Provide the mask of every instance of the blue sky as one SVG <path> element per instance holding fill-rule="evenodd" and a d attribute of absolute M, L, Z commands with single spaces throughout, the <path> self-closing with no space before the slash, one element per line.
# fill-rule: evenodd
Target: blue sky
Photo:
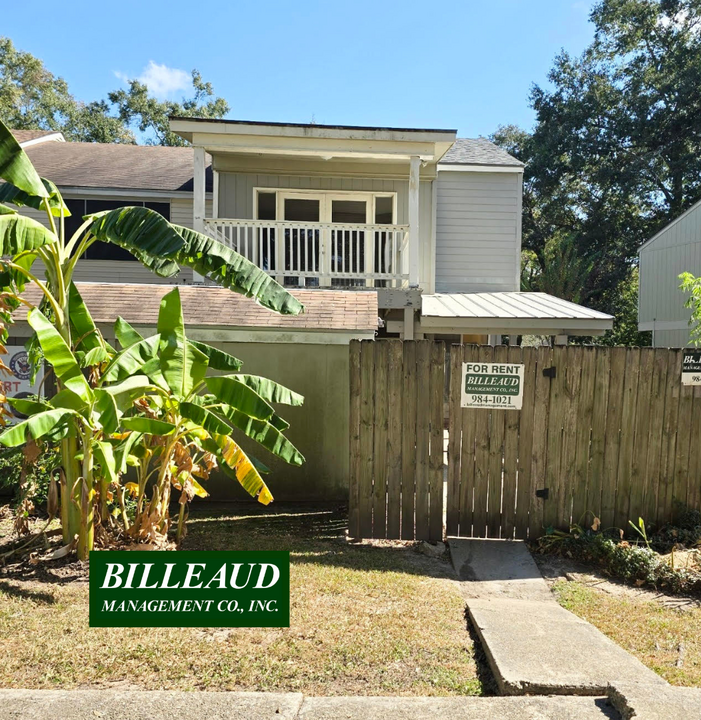
<path fill-rule="evenodd" d="M 593 29 L 587 18 L 592 0 L 444 0 L 440 2 L 336 0 L 193 2 L 153 0 L 106 2 L 68 0 L 58 13 L 56 2 L 34 1 L 29 22 L 24 11 L 5 15 L 0 33 L 9 36 L 18 47 L 41 57 L 51 71 L 66 78 L 74 95 L 83 100 L 100 99 L 129 77 L 143 77 L 160 96 L 182 97 L 180 87 L 192 68 L 196 68 L 231 105 L 230 117 L 240 119 L 316 123 L 455 128 L 465 137 L 488 135 L 501 124 L 516 123 L 528 129 L 534 118 L 527 101 L 532 83 L 544 84 L 554 56 L 563 48 L 578 55 L 592 39 Z"/>

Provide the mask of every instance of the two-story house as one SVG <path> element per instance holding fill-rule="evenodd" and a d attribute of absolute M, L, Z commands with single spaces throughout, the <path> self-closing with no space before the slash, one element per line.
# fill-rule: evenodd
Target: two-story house
<path fill-rule="evenodd" d="M 41 175 L 56 182 L 72 212 L 71 228 L 83 214 L 125 205 L 144 204 L 175 222 L 209 234 L 259 265 L 295 293 L 306 307 L 299 317 L 280 317 L 237 295 L 205 282 L 188 270 L 165 282 L 182 284 L 184 314 L 191 337 L 217 343 L 245 362 L 245 370 L 270 377 L 306 395 L 305 407 L 288 409 L 289 436 L 308 459 L 303 468 L 293 468 L 266 457 L 274 473 L 270 483 L 277 499 L 346 499 L 348 480 L 349 343 L 351 339 L 432 337 L 452 341 L 497 342 L 506 334 L 512 343 L 522 334 L 550 335 L 565 343 L 567 335 L 598 335 L 612 326 L 611 317 L 545 294 L 519 292 L 523 164 L 485 139 L 458 139 L 454 130 L 353 127 L 172 118 L 171 127 L 192 145 L 178 148 L 70 143 L 55 134 L 27 136 L 22 143 Z M 81 292 L 103 332 L 111 339 L 114 320 L 121 315 L 145 333 L 155 330 L 159 300 L 169 287 L 117 247 L 97 244 L 76 268 Z M 29 333 L 25 323 L 19 322 L 14 331 L 18 342 Z M 223 497 L 219 480 L 212 480 L 212 496 Z M 23 209 L 42 221 L 41 213 Z"/>

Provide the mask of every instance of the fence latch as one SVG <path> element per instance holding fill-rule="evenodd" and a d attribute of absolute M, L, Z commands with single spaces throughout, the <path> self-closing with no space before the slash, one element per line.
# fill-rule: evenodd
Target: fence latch
<path fill-rule="evenodd" d="M 537 489 L 535 493 L 536 497 L 543 498 L 541 499 L 547 500 L 549 497 L 549 488 L 545 487 L 547 488 Z"/>
<path fill-rule="evenodd" d="M 555 379 L 557 374 L 557 370 L 556 366 L 552 366 L 547 368 L 543 368 L 542 373 L 544 377 L 547 377 L 551 379 Z"/>

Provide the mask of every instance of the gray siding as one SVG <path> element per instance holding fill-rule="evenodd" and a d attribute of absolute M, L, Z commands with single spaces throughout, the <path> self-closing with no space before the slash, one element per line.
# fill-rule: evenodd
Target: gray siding
<path fill-rule="evenodd" d="M 307 189 L 325 191 L 397 192 L 397 224 L 408 224 L 408 181 L 387 179 L 276 175 L 226 172 L 219 172 L 219 204 L 218 213 L 221 218 L 254 219 L 253 197 L 255 188 L 294 189 Z M 431 261 L 432 191 L 431 182 L 421 181 L 420 186 L 420 263 L 419 280 L 423 289 L 428 292 L 431 287 Z"/>
<path fill-rule="evenodd" d="M 683 306 L 687 296 L 679 290 L 679 274 L 685 271 L 701 276 L 701 205 L 692 209 L 662 231 L 648 244 L 640 250 L 639 322 L 653 324 L 654 345 L 660 347 L 683 347 L 688 343 L 689 333 L 687 325 L 691 312 Z"/>
<path fill-rule="evenodd" d="M 520 220 L 522 175 L 517 173 L 462 172 L 439 171 L 437 180 L 436 223 L 436 292 L 481 292 L 518 290 L 521 240 L 520 233 Z"/>

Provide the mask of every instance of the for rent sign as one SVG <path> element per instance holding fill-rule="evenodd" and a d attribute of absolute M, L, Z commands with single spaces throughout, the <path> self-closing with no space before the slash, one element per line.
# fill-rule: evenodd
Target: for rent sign
<path fill-rule="evenodd" d="M 242 552 L 92 551 L 90 555 L 90 627 L 289 627 L 289 552 L 278 551 L 260 552 L 256 551 Z"/>
<path fill-rule="evenodd" d="M 524 364 L 484 363 L 463 363 L 463 379 L 461 391 L 461 406 L 468 408 L 512 409 L 520 410 L 522 406 L 524 370 Z"/>
<path fill-rule="evenodd" d="M 686 349 L 683 351 L 682 382 L 683 385 L 701 385 L 701 349 Z"/>

